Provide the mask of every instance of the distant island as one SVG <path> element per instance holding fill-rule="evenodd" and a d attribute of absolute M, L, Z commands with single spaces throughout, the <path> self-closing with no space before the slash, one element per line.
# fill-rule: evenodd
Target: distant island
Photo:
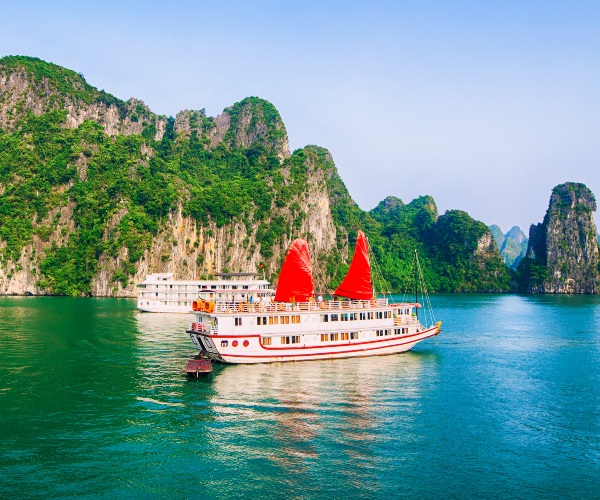
<path fill-rule="evenodd" d="M 520 262 L 526 253 L 528 245 L 528 238 L 518 226 L 513 226 L 505 235 L 499 226 L 494 224 L 489 226 L 504 263 L 511 269 L 516 270 Z"/>
<path fill-rule="evenodd" d="M 367 234 L 381 275 L 390 279 L 379 288 L 395 292 L 412 289 L 412 255 L 417 248 L 430 292 L 513 292 L 598 293 L 597 233 L 585 222 L 585 239 L 571 237 L 576 225 L 595 210 L 595 202 L 576 201 L 568 208 L 559 193 L 558 217 L 572 221 L 561 225 L 552 216 L 530 235 L 525 258 L 521 249 L 526 239 L 515 227 L 505 235 L 457 209 L 440 215 L 432 196 L 421 196 L 408 203 L 390 195 L 370 211 L 362 211 L 352 199 L 327 149 L 312 144 L 290 153 L 286 128 L 274 105 L 257 97 L 246 97 L 212 118 L 203 110 L 182 110 L 174 117 L 156 115 L 139 99 L 122 100 L 90 85 L 79 73 L 33 57 L 11 56 L 0 58 L 0 294 L 12 294 L 135 297 L 135 285 L 151 272 L 173 272 L 181 279 L 209 278 L 214 272 L 260 272 L 275 283 L 286 248 L 295 237 L 307 238 L 312 249 L 315 282 L 319 292 L 333 291 L 345 274 L 359 228 Z M 565 268 L 564 244 L 585 246 L 584 255 L 592 266 L 581 275 L 577 258 L 566 258 L 576 267 Z M 570 280 L 586 279 L 586 286 L 574 286 Z M 565 273 L 556 279 L 556 265 Z M 562 249 L 555 260 L 555 248 Z"/>

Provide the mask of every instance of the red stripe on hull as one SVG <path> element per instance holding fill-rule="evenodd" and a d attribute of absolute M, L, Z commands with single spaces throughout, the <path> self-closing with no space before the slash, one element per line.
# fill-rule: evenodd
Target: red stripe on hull
<path fill-rule="evenodd" d="M 261 348 L 268 351 L 274 351 L 283 350 L 287 351 L 292 350 L 315 349 L 323 349 L 335 347 L 341 347 L 350 345 L 354 346 L 380 343 L 385 342 L 389 342 L 393 339 L 387 338 L 381 338 L 373 340 L 361 342 L 330 344 L 325 345 L 305 346 L 276 347 L 264 346 L 260 340 Z M 248 339 L 251 338 L 263 337 L 260 335 L 223 335 L 219 334 L 217 335 L 209 335 L 213 340 L 237 338 L 237 339 L 244 338 Z M 422 331 L 414 334 L 408 335 L 404 334 L 400 339 L 403 340 L 409 338 L 423 335 L 436 330 L 436 328 L 430 328 L 432 329 Z M 399 345 L 406 342 L 401 343 L 392 345 Z M 424 338 L 427 338 L 433 335 L 430 335 Z M 316 334 L 319 335 L 318 331 Z"/>
<path fill-rule="evenodd" d="M 409 344 L 414 344 L 438 334 L 437 329 L 436 328 L 416 334 L 422 338 L 405 341 L 407 337 L 401 338 L 402 342 L 396 342 L 386 345 L 381 345 L 373 347 L 358 349 L 340 350 L 325 352 L 302 353 L 294 354 L 283 354 L 255 355 L 233 354 L 221 354 L 225 358 L 250 359 L 281 358 L 303 358 L 319 356 L 330 356 L 348 354 L 354 354 L 359 355 L 364 352 L 391 349 Z M 294 349 L 309 349 L 325 347 L 326 348 L 331 348 L 331 346 L 312 346 L 308 347 L 300 347 Z M 350 345 L 358 345 L 371 344 L 381 342 L 380 340 Z M 436 332 L 429 335 L 423 335 L 430 332 Z M 390 342 L 389 338 L 383 340 L 386 341 Z M 415 337 L 415 334 L 410 337 Z"/>

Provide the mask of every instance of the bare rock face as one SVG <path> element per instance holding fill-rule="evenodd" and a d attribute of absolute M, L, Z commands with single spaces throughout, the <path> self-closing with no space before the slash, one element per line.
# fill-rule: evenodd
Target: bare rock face
<path fill-rule="evenodd" d="M 597 233 L 593 218 L 593 213 L 597 207 L 594 195 L 585 185 L 576 183 L 566 183 L 553 188 L 548 210 L 542 223 L 531 226 L 526 264 L 520 269 L 525 290 L 534 293 L 575 293 L 590 294 L 599 293 L 600 289 L 599 254 Z"/>
<path fill-rule="evenodd" d="M 102 125 L 109 136 L 121 135 L 141 134 L 145 127 L 151 124 L 156 130 L 154 136 L 154 140 L 161 140 L 163 135 L 166 119 L 155 116 L 143 102 L 132 98 L 120 108 L 115 104 L 108 105 L 101 101 L 88 103 L 69 95 L 59 95 L 48 79 L 44 79 L 40 82 L 32 81 L 27 73 L 23 71 L 0 75 L 0 94 L 3 102 L 0 102 L 0 127 L 6 130 L 11 130 L 15 123 L 25 112 L 30 111 L 38 116 L 44 113 L 58 109 L 67 111 L 66 127 L 77 128 L 86 120 L 94 121 Z"/>
<path fill-rule="evenodd" d="M 174 134 L 182 139 L 189 139 L 193 132 L 197 139 L 204 142 L 206 148 L 211 149 L 223 143 L 235 149 L 249 149 L 255 147 L 263 147 L 266 154 L 274 154 L 281 162 L 290 157 L 289 144 L 285 127 L 277 111 L 272 104 L 267 101 L 254 97 L 249 97 L 227 108 L 218 117 L 210 117 L 206 115 L 205 110 L 182 110 L 176 116 L 174 123 Z"/>

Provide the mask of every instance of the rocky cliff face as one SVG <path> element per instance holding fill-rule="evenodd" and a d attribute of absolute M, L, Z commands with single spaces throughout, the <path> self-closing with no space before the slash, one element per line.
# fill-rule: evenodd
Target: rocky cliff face
<path fill-rule="evenodd" d="M 455 212 L 439 217 L 433 198 L 424 195 L 408 204 L 390 196 L 371 213 L 363 212 L 353 201 L 337 171 L 330 153 L 319 146 L 308 146 L 290 153 L 286 129 L 273 104 L 252 96 L 226 108 L 218 117 L 207 116 L 204 110 L 183 110 L 174 117 L 157 116 L 138 99 L 123 101 L 89 85 L 79 73 L 33 58 L 12 56 L 0 59 L 0 294 L 50 294 L 116 296 L 136 296 L 135 284 L 153 272 L 173 272 L 181 279 L 203 279 L 216 272 L 262 272 L 275 283 L 288 244 L 297 236 L 309 240 L 317 289 L 323 292 L 334 289 L 342 278 L 352 252 L 352 240 L 360 228 L 366 232 L 391 290 L 401 290 L 404 282 L 413 280 L 409 268 L 416 245 L 430 265 L 431 289 L 446 291 L 506 290 L 488 232 L 466 214 Z"/>
<path fill-rule="evenodd" d="M 566 183 L 553 188 L 548 210 L 542 223 L 531 226 L 527 256 L 519 269 L 521 276 L 521 288 L 532 293 L 598 293 L 600 284 L 598 237 L 592 214 L 597 208 L 594 195 L 585 185 L 576 183 Z"/>
<path fill-rule="evenodd" d="M 94 121 L 102 125 L 108 135 L 121 135 L 140 134 L 146 129 L 152 130 L 154 140 L 161 140 L 167 118 L 157 116 L 141 101 L 133 98 L 126 102 L 117 99 L 88 85 L 81 75 L 61 67 L 30 58 L 4 58 L 0 68 L 0 127 L 10 131 L 25 114 L 30 112 L 37 116 L 56 110 L 63 110 L 67 111 L 66 126 L 70 128 L 77 128 L 86 120 Z M 65 88 L 72 90 L 65 94 Z"/>
<path fill-rule="evenodd" d="M 141 100 L 122 101 L 92 87 L 77 73 L 34 58 L 9 57 L 0 60 L 0 129 L 11 134 L 25 121 L 29 113 L 41 117 L 52 111 L 66 112 L 62 127 L 77 129 L 86 121 L 97 122 L 108 136 L 142 135 L 147 139 L 132 156 L 137 163 L 146 167 L 157 153 L 155 149 L 169 129 L 179 148 L 184 152 L 192 140 L 208 151 L 223 145 L 230 151 L 252 151 L 251 159 L 274 157 L 279 165 L 291 157 L 285 127 L 276 109 L 269 102 L 256 98 L 248 98 L 226 109 L 216 118 L 206 116 L 205 111 L 180 111 L 174 120 L 154 115 Z M 330 208 L 323 163 L 312 148 L 302 157 L 305 190 L 296 199 L 274 205 L 267 216 L 257 220 L 249 213 L 246 220 L 232 220 L 227 224 L 218 224 L 210 219 L 200 222 L 185 212 L 185 201 L 180 202 L 163 218 L 158 232 L 154 234 L 131 275 L 123 277 L 122 269 L 130 262 L 130 252 L 126 246 L 98 255 L 98 270 L 90 284 L 90 294 L 105 296 L 135 296 L 135 284 L 151 272 L 175 272 L 180 279 L 196 279 L 223 270 L 254 272 L 261 268 L 270 277 L 276 277 L 283 254 L 294 236 L 310 237 L 313 256 L 318 260 L 336 246 L 336 230 Z M 27 226 L 31 231 L 30 241 L 21 248 L 18 256 L 6 259 L 0 270 L 0 294 L 36 294 L 53 293 L 52 280 L 43 282 L 48 286 L 39 287 L 44 259 L 56 249 L 65 248 L 77 230 L 73 215 L 78 206 L 67 194 L 75 184 L 88 182 L 88 169 L 98 154 L 99 148 L 96 144 L 83 144 L 83 153 L 73 154 L 65 167 L 77 169 L 76 179 L 54 188 L 51 196 L 64 197 L 45 217 L 36 216 Z M 103 236 L 104 241 L 115 241 L 122 237 L 122 220 L 130 212 L 125 199 L 106 220 Z M 286 227 L 269 252 L 264 252 L 264 235 L 274 220 Z M 293 185 L 295 181 L 291 166 L 281 165 L 278 177 L 283 184 Z M 7 250 L 9 238 L 0 239 L 0 250 Z M 316 276 L 322 281 L 327 278 L 316 264 Z M 0 186 L 0 196 L 7 189 L 3 182 Z M 28 140 L 32 151 L 36 149 L 35 143 Z M 21 182 L 9 175 L 10 182 Z M 184 199 L 186 186 L 181 186 Z"/>

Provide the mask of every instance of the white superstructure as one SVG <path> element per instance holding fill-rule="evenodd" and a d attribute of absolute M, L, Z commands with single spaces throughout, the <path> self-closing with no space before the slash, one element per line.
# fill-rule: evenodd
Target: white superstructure
<path fill-rule="evenodd" d="M 222 279 L 206 280 L 175 280 L 174 273 L 156 273 L 147 276 L 144 282 L 137 285 L 138 295 L 137 308 L 142 311 L 147 312 L 190 313 L 193 301 L 197 299 L 200 291 L 207 290 L 220 290 L 235 291 L 245 296 L 250 291 L 256 292 L 261 291 L 269 292 L 270 283 L 263 279 L 256 279 L 257 275 L 252 273 L 223 273 L 214 275 Z"/>

